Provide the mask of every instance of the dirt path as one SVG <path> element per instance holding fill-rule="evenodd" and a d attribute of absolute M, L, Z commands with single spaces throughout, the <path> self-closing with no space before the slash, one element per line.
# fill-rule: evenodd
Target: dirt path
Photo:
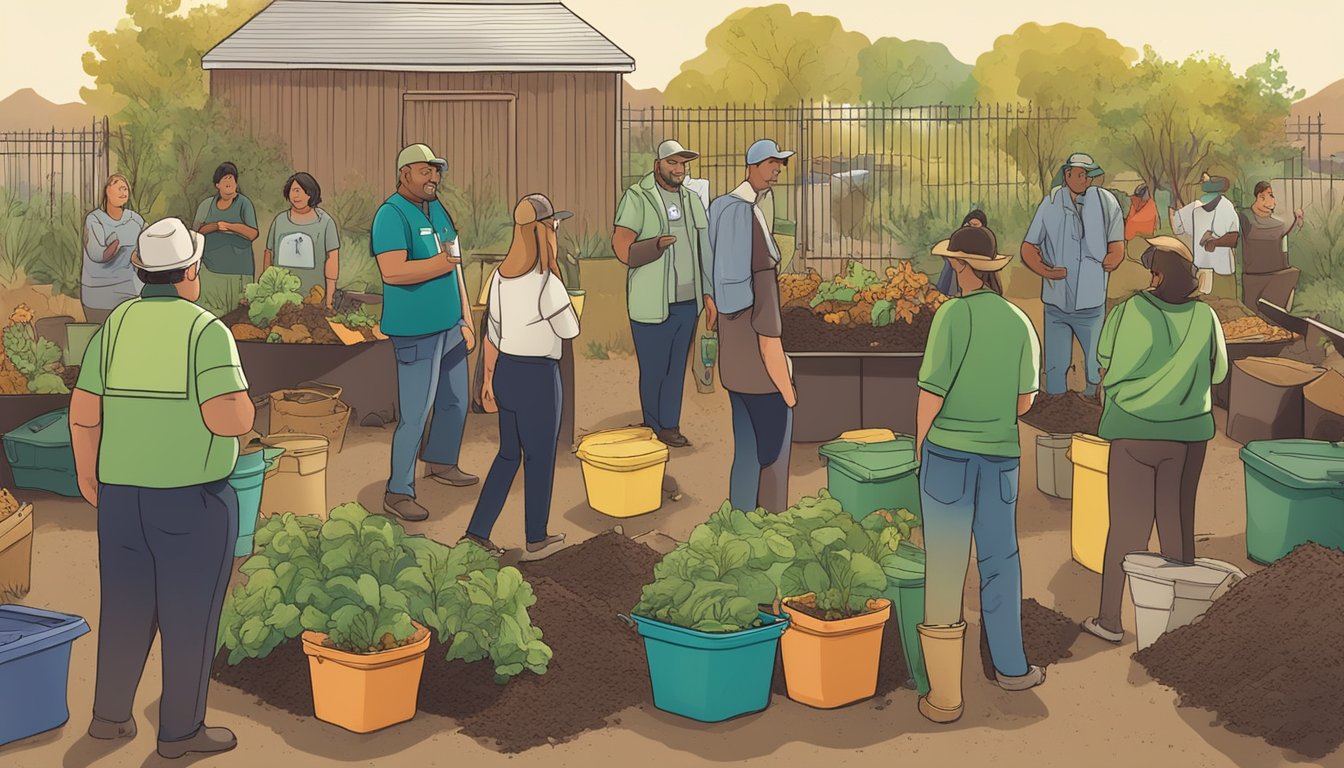
<path fill-rule="evenodd" d="M 459 732 L 457 722 L 427 713 L 383 733 L 357 736 L 318 721 L 262 706 L 246 694 L 218 683 L 211 688 L 209 722 L 236 730 L 240 749 L 208 763 L 223 766 L 412 765 L 435 766 L 689 766 L 741 761 L 799 765 L 889 766 L 905 758 L 920 766 L 1238 766 L 1252 768 L 1306 764 L 1344 766 L 1343 754 L 1316 763 L 1213 725 L 1213 713 L 1176 708 L 1176 694 L 1155 684 L 1132 659 L 1133 639 L 1118 649 L 1083 635 L 1072 646 L 1072 656 L 1049 668 L 1048 683 L 1033 692 L 1008 694 L 990 685 L 980 671 L 976 595 L 967 591 L 969 632 L 964 672 L 967 713 L 955 726 L 937 727 L 916 714 L 914 693 L 904 689 L 836 711 L 818 712 L 778 696 L 765 713 L 708 727 L 648 708 L 626 709 L 607 727 L 554 747 L 544 746 L 513 756 L 496 753 Z M 95 634 L 74 644 L 69 691 L 71 722 L 64 728 L 0 749 L 0 764 L 8 768 L 169 765 L 152 754 L 160 684 L 157 646 L 150 656 L 135 708 L 141 732 L 131 744 L 109 745 L 84 736 L 93 696 Z M 1034 450 L 1024 450 L 1019 517 L 1025 595 L 1078 621 L 1095 612 L 1099 577 L 1070 561 L 1069 503 L 1044 497 L 1034 489 Z M 72 500 L 39 496 L 33 586 L 26 603 L 84 615 L 96 631 L 99 618 L 94 511 Z M 631 537 L 655 529 L 682 538 L 726 496 L 731 445 L 726 397 L 687 395 L 683 431 L 696 445 L 674 452 L 669 472 L 685 485 L 685 498 L 649 515 L 620 522 Z M 1244 490 L 1237 445 L 1219 435 L 1211 445 L 1199 497 L 1199 553 L 1255 569 L 1245 558 Z M 578 367 L 579 428 L 590 430 L 638 422 L 634 361 L 618 358 L 606 361 L 581 360 Z M 390 430 L 355 429 L 328 472 L 332 505 L 352 498 L 377 509 L 389 455 Z M 579 541 L 618 523 L 587 508 L 577 463 L 568 455 L 559 462 L 552 527 Z M 476 494 L 424 482 L 419 491 L 434 517 L 413 528 L 447 542 L 458 539 L 472 510 Z M 494 421 L 472 416 L 462 465 L 483 475 L 494 450 Z M 814 446 L 797 445 L 792 456 L 793 494 L 816 491 L 826 480 Z M 521 480 L 500 521 L 494 540 L 514 547 L 522 541 Z M 1023 446 L 1033 446 L 1036 431 L 1023 428 Z"/>

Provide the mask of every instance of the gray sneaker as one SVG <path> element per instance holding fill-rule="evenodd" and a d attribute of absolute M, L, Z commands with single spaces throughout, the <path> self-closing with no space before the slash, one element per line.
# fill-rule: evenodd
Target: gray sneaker
<path fill-rule="evenodd" d="M 388 493 L 384 497 L 383 507 L 386 512 L 407 521 L 425 521 L 429 516 L 428 510 L 419 504 L 411 495 Z"/>
<path fill-rule="evenodd" d="M 199 753 L 204 754 L 225 752 L 234 749 L 237 745 L 236 737 L 229 729 L 220 727 L 201 727 L 195 735 L 187 739 L 168 742 L 159 740 L 157 751 L 160 756 L 169 759 L 176 759 L 191 753 Z"/>
<path fill-rule="evenodd" d="M 427 471 L 426 476 L 444 484 L 455 487 L 468 487 L 479 483 L 479 477 L 462 471 L 457 465 L 427 463 Z"/>
<path fill-rule="evenodd" d="M 123 722 L 116 722 L 102 719 L 95 716 L 90 723 L 88 734 L 93 738 L 103 740 L 111 740 L 125 738 L 133 738 L 137 732 L 137 727 L 133 718 Z"/>
<path fill-rule="evenodd" d="M 1046 677 L 1045 668 L 1030 664 L 1028 673 L 1021 676 L 1005 676 L 995 671 L 996 681 L 1003 690 L 1014 692 L 1024 691 L 1042 684 Z"/>

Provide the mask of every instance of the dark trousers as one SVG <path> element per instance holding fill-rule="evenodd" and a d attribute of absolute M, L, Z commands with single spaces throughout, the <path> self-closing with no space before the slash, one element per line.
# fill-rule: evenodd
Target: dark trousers
<path fill-rule="evenodd" d="M 761 394 L 746 394 L 729 391 L 732 419 L 734 453 L 730 476 L 730 500 L 736 509 L 751 511 L 759 507 L 775 514 L 788 508 L 788 487 L 792 434 L 792 411 L 779 393 Z"/>
<path fill-rule="evenodd" d="M 679 429 L 683 394 L 691 344 L 694 337 L 698 316 L 696 301 L 669 303 L 667 320 L 661 323 L 649 324 L 631 321 L 632 334 L 639 370 L 639 390 L 644 423 L 656 432 L 666 429 Z"/>
<path fill-rule="evenodd" d="M 224 479 L 209 484 L 170 489 L 156 489 L 100 484 L 98 499 L 99 562 L 101 593 L 94 716 L 120 723 L 131 719 L 135 694 L 156 631 L 161 637 L 163 687 L 160 704 L 159 741 L 175 741 L 193 737 L 203 725 L 210 669 L 216 645 L 219 618 L 231 570 L 238 527 L 238 504 L 235 492 Z"/>
<path fill-rule="evenodd" d="M 495 398 L 498 404 L 500 448 L 486 479 L 467 530 L 472 535 L 488 539 L 507 498 L 520 464 L 524 467 L 525 513 L 526 540 L 535 544 L 546 538 L 553 486 L 559 434 L 562 393 L 558 361 L 547 358 L 519 357 L 500 353 L 493 378 Z"/>
<path fill-rule="evenodd" d="M 1121 439 L 1110 442 L 1108 469 L 1109 530 L 1104 555 L 1099 623 L 1108 630 L 1120 632 L 1122 599 L 1125 584 L 1124 559 L 1128 553 L 1146 550 L 1153 527 L 1156 522 L 1162 556 L 1189 564 L 1194 558 L 1194 521 L 1197 489 L 1208 443 Z"/>

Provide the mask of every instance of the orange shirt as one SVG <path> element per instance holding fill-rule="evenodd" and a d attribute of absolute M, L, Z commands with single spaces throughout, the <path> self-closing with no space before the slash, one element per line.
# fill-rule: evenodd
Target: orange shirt
<path fill-rule="evenodd" d="M 1125 232 L 1126 241 L 1132 240 L 1141 235 L 1153 235 L 1157 229 L 1157 213 L 1156 206 L 1151 198 L 1144 200 L 1132 195 L 1129 215 L 1126 219 Z"/>

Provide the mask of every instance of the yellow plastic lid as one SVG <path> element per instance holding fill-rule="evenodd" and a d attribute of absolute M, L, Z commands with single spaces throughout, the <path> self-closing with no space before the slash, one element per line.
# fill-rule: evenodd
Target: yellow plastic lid
<path fill-rule="evenodd" d="M 576 454 L 581 461 L 600 468 L 622 471 L 634 471 L 667 462 L 669 452 L 668 447 L 656 438 L 649 427 L 628 427 L 589 434 L 580 441 Z"/>
<path fill-rule="evenodd" d="M 883 428 L 871 428 L 846 431 L 839 436 L 838 439 L 847 441 L 863 443 L 878 443 L 892 441 L 896 440 L 896 435 L 892 430 Z"/>

